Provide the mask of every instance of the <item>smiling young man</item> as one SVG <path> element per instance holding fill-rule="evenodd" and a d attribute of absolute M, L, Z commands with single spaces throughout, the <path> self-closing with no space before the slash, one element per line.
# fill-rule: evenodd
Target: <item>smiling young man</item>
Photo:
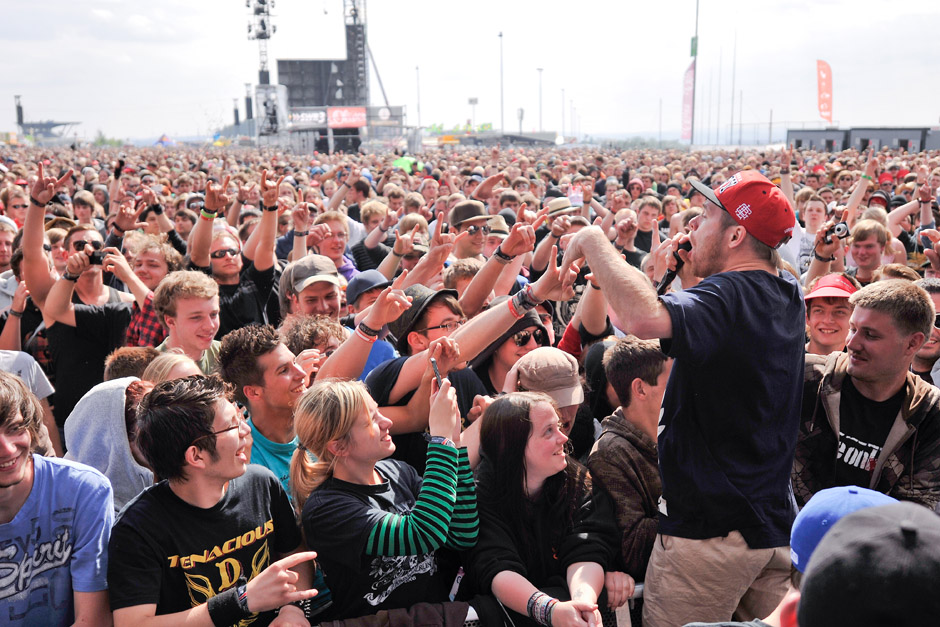
<path fill-rule="evenodd" d="M 801 506 L 822 489 L 843 485 L 855 485 L 883 492 L 900 500 L 912 500 L 933 510 L 940 502 L 940 391 L 910 371 L 913 360 L 934 328 L 935 316 L 933 301 L 923 289 L 906 280 L 882 280 L 859 290 L 849 299 L 853 309 L 846 353 L 833 353 L 826 357 L 807 354 L 802 413 L 792 477 L 795 496 Z"/>
<path fill-rule="evenodd" d="M 879 223 L 873 220 L 862 220 L 853 227 L 850 242 L 850 254 L 856 267 L 849 270 L 850 274 L 856 278 L 863 288 L 874 280 L 875 274 L 882 264 L 882 259 L 887 241 L 887 230 Z"/>
<path fill-rule="evenodd" d="M 153 300 L 153 306 L 161 323 L 167 329 L 167 338 L 155 348 L 163 353 L 176 348 L 194 360 L 204 374 L 211 374 L 215 369 L 221 344 L 215 337 L 220 325 L 219 285 L 208 276 L 198 271 L 178 271 L 167 275 L 157 288 Z"/>
<path fill-rule="evenodd" d="M 294 431 L 293 412 L 295 404 L 307 387 L 307 375 L 296 362 L 295 356 L 281 340 L 274 328 L 267 325 L 252 325 L 231 332 L 223 338 L 219 359 L 219 375 L 233 386 L 235 398 L 249 409 L 249 423 L 253 438 L 250 462 L 266 467 L 277 476 L 286 492 L 290 494 L 288 487 L 290 463 L 298 441 Z"/>
<path fill-rule="evenodd" d="M 849 331 L 849 321 L 853 308 L 848 299 L 859 289 L 857 282 L 848 275 L 833 273 L 819 278 L 811 286 L 804 299 L 806 303 L 806 316 L 809 340 L 806 345 L 806 352 L 810 354 L 827 355 L 836 351 L 843 351 Z"/>
<path fill-rule="evenodd" d="M 160 481 L 126 505 L 113 529 L 109 548 L 108 579 L 115 626 L 145 627 L 157 625 L 307 625 L 302 609 L 290 604 L 311 598 L 317 593 L 311 589 L 313 552 L 301 552 L 302 538 L 285 492 L 271 471 L 249 463 L 250 429 L 228 397 L 228 387 L 218 377 L 190 377 L 160 383 L 140 401 L 137 445 Z"/>
<path fill-rule="evenodd" d="M 110 625 L 106 576 L 108 543 L 113 516 L 112 491 L 107 478 L 92 468 L 70 461 L 33 454 L 42 426 L 42 412 L 39 402 L 19 377 L 0 371 L 0 554 L 3 560 L 0 581 L 0 623 L 13 626 L 46 625 Z"/>

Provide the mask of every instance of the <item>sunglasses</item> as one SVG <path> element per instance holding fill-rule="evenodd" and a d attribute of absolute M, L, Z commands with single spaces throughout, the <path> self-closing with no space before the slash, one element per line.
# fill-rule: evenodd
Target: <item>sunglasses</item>
<path fill-rule="evenodd" d="M 537 343 L 541 345 L 545 343 L 546 337 L 544 329 L 538 328 L 533 330 L 525 330 L 518 332 L 512 336 L 514 343 L 519 347 L 525 346 L 529 341 L 531 337 L 534 337 Z"/>
<path fill-rule="evenodd" d="M 95 251 L 99 250 L 103 247 L 103 243 L 99 241 L 95 240 L 77 240 L 72 242 L 73 250 L 76 252 L 83 252 L 86 245 L 90 245 Z"/>
<path fill-rule="evenodd" d="M 937 314 L 935 320 L 934 328 L 940 328 L 940 314 Z"/>
<path fill-rule="evenodd" d="M 204 207 L 204 203 L 202 202 L 193 202 L 188 205 L 188 208 L 196 210 L 200 210 Z"/>
<path fill-rule="evenodd" d="M 29 205 L 25 204 L 14 204 L 16 205 L 11 205 L 11 208 L 16 209 L 27 209 Z"/>
<path fill-rule="evenodd" d="M 52 247 L 51 244 L 48 244 L 44 243 L 43 246 L 43 250 L 46 252 L 50 252 L 52 251 Z"/>
<path fill-rule="evenodd" d="M 238 250 L 230 248 L 222 249 L 215 251 L 210 254 L 210 257 L 214 259 L 221 259 L 230 256 L 234 257 L 238 256 L 239 252 Z"/>
<path fill-rule="evenodd" d="M 480 226 L 474 225 L 467 228 L 467 232 L 471 237 L 477 233 L 482 231 L 483 235 L 488 235 L 491 231 L 490 227 L 486 225 Z"/>

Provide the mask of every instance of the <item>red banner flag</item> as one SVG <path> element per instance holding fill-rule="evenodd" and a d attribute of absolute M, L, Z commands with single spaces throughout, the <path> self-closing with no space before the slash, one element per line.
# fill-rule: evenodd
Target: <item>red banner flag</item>
<path fill-rule="evenodd" d="M 818 102 L 819 116 L 832 124 L 832 101 L 833 97 L 832 90 L 832 74 L 831 69 L 828 63 L 817 59 Z"/>
<path fill-rule="evenodd" d="M 683 81 L 683 93 L 682 122 L 681 139 L 692 141 L 692 134 L 694 105 L 695 60 L 693 60 L 686 72 Z"/>

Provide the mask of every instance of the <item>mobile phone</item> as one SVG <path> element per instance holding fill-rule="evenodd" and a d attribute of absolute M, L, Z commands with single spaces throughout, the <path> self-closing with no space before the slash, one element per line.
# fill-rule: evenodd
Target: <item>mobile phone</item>
<path fill-rule="evenodd" d="M 438 366 L 435 358 L 430 358 L 430 362 L 436 378 L 439 390 L 442 386 L 442 378 L 438 368 Z"/>

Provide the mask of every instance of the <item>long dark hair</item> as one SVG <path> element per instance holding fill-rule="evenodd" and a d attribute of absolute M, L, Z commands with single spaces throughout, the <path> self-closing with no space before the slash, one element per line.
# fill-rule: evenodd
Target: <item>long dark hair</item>
<path fill-rule="evenodd" d="M 500 396 L 487 409 L 482 418 L 480 434 L 481 462 L 478 474 L 478 501 L 481 507 L 492 507 L 507 521 L 515 536 L 522 544 L 522 554 L 533 554 L 533 547 L 528 547 L 527 511 L 536 499 L 545 502 L 549 518 L 547 528 L 554 529 L 559 539 L 573 524 L 581 494 L 590 489 L 590 478 L 586 468 L 571 457 L 567 456 L 566 469 L 546 479 L 538 496 L 534 499 L 526 493 L 525 451 L 532 426 L 530 415 L 533 407 L 538 404 L 549 404 L 557 414 L 558 409 L 553 399 L 544 393 L 528 392 L 517 392 Z"/>

